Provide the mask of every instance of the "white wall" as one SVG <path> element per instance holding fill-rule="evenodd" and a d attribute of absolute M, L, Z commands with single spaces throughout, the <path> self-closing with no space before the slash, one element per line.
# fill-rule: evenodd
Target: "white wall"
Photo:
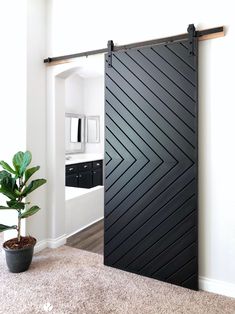
<path fill-rule="evenodd" d="M 83 114 L 83 80 L 77 73 L 70 75 L 65 81 L 65 93 L 66 91 L 65 98 L 65 111 L 68 113 Z"/>
<path fill-rule="evenodd" d="M 33 156 L 32 165 L 40 165 L 40 171 L 35 174 L 35 177 L 40 178 L 47 178 L 46 151 L 46 70 L 42 59 L 45 57 L 46 39 L 46 11 L 45 0 L 28 0 L 27 3 L 27 117 L 26 126 L 27 149 L 31 151 Z M 32 235 L 39 241 L 43 241 L 47 236 L 48 209 L 47 206 L 47 193 L 46 195 L 47 186 L 45 185 L 30 195 L 29 199 L 33 204 L 37 204 L 41 209 L 37 214 L 29 218 L 26 223 L 26 233 Z"/>
<path fill-rule="evenodd" d="M 207 287 L 203 278 L 201 283 L 207 289 L 216 290 L 211 280 L 235 284 L 235 270 L 234 266 L 235 256 L 235 203 L 234 199 L 235 151 L 234 136 L 235 132 L 233 95 L 234 83 L 233 75 L 235 62 L 234 56 L 235 52 L 235 26 L 233 2 L 225 0 L 221 6 L 221 1 L 207 1 L 199 0 L 192 6 L 186 0 L 176 1 L 158 1 L 154 0 L 140 1 L 126 1 L 122 0 L 110 3 L 106 1 L 87 1 L 79 2 L 75 0 L 51 0 L 47 2 L 50 15 L 48 30 L 48 55 L 55 55 L 67 54 L 105 47 L 108 39 L 113 39 L 116 44 L 121 44 L 163 37 L 186 32 L 187 24 L 194 23 L 198 29 L 226 25 L 226 37 L 200 43 L 199 72 L 199 100 L 200 104 L 199 125 L 199 188 L 200 237 L 199 241 L 200 259 L 200 275 L 209 279 Z M 234 284 L 232 292 L 235 296 Z M 223 293 L 221 286 L 219 292 Z"/>
<path fill-rule="evenodd" d="M 75 72 L 70 75 L 64 80 L 65 88 L 65 102 L 64 104 L 66 113 L 83 114 L 83 79 Z M 65 119 L 65 140 L 66 152 L 76 150 L 80 151 L 84 150 L 84 143 L 71 143 L 70 140 L 70 129 L 71 125 L 70 123 L 70 119 Z M 83 120 L 84 126 L 85 124 Z"/>
<path fill-rule="evenodd" d="M 83 111 L 86 116 L 100 116 L 100 143 L 85 143 L 85 153 L 97 153 L 104 154 L 104 76 L 97 76 L 99 77 L 84 78 L 83 89 L 84 87 L 84 111 Z"/>
<path fill-rule="evenodd" d="M 1 73 L 0 114 L 1 112 L 0 134 L 1 154 L 0 159 L 10 161 L 14 153 L 20 150 L 24 151 L 28 149 L 32 151 L 33 157 L 32 163 L 41 166 L 40 172 L 38 174 L 42 177 L 46 177 L 46 113 L 45 90 L 45 67 L 43 63 L 43 58 L 45 57 L 46 27 L 46 19 L 45 0 L 20 0 L 18 1 L 1 1 L 0 19 L 1 35 L 0 63 Z M 43 240 L 47 237 L 46 186 L 33 193 L 30 199 L 34 204 L 38 204 L 42 209 L 37 215 L 31 217 L 27 220 L 25 232 L 36 237 L 38 241 Z M 13 211 L 6 212 L 0 211 L 0 217 L 1 223 L 15 223 L 16 215 Z M 5 232 L 5 239 L 16 235 L 12 232 Z"/>
<path fill-rule="evenodd" d="M 235 258 L 235 229 L 234 225 L 235 217 L 234 185 L 233 180 L 235 173 L 235 147 L 233 137 L 235 130 L 235 125 L 233 119 L 235 112 L 232 99 L 233 83 L 232 72 L 235 64 L 234 59 L 230 57 L 235 54 L 235 48 L 233 40 L 235 33 L 235 23 L 228 25 L 228 21 L 223 23 L 227 25 L 227 32 L 226 37 L 209 42 L 200 43 L 199 82 L 199 104 L 200 108 L 199 119 L 199 218 L 200 236 L 199 241 L 200 247 L 200 274 L 203 276 L 228 282 L 235 283 L 235 270 L 234 266 Z M 235 296 L 235 288 L 232 294 Z"/>
<path fill-rule="evenodd" d="M 1 1 L 0 6 L 0 18 L 1 40 L 0 58 L 1 80 L 0 105 L 0 115 L 1 119 L 0 126 L 0 160 L 4 160 L 10 163 L 14 154 L 18 151 L 26 149 L 26 62 L 26 29 L 27 25 L 26 14 L 26 0 L 15 1 L 11 0 L 9 1 Z M 0 211 L 0 223 L 9 224 L 16 224 L 17 214 L 15 211 Z M 4 234 L 5 238 L 13 237 L 16 235 L 15 231 L 8 231 Z M 5 204 L 6 199 L 0 194 L 0 204 Z"/>
<path fill-rule="evenodd" d="M 55 242 L 61 238 L 65 239 L 65 189 L 64 185 L 65 179 L 65 172 L 64 168 L 65 160 L 65 143 L 64 139 L 65 133 L 65 125 L 64 121 L 65 117 L 65 86 L 63 77 L 51 75 L 53 72 L 52 68 L 47 71 L 47 104 L 51 104 L 47 108 L 47 174 L 48 178 L 47 191 L 48 200 L 47 205 L 49 209 L 48 230 L 48 235 L 51 242 Z M 53 93 L 55 89 L 56 93 Z"/>

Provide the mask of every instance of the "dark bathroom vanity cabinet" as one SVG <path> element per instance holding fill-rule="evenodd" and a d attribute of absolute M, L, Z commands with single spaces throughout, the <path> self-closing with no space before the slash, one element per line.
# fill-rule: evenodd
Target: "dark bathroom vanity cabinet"
<path fill-rule="evenodd" d="M 66 180 L 66 186 L 84 188 L 91 188 L 103 184 L 103 162 L 102 160 L 98 160 L 96 161 L 92 161 L 67 165 L 66 166 L 65 172 Z"/>

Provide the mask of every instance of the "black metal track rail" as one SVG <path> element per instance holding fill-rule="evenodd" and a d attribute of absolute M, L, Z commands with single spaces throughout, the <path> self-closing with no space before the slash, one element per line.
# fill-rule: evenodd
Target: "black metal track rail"
<path fill-rule="evenodd" d="M 112 51 L 117 52 L 115 51 L 126 50 L 136 48 L 140 48 L 142 47 L 149 46 L 166 43 L 177 41 L 186 40 L 188 39 L 188 33 L 183 34 L 167 37 L 145 41 L 128 44 L 124 45 L 114 46 Z M 106 53 L 108 52 L 108 48 L 105 48 L 101 49 L 93 50 L 72 54 L 55 57 L 49 57 L 45 59 L 44 58 L 44 63 L 49 63 L 63 61 L 76 58 L 83 57 L 87 57 L 93 55 L 99 54 Z M 220 27 L 216 27 L 214 28 L 197 31 L 196 32 L 196 37 L 200 38 L 204 36 L 215 35 L 219 33 L 223 33 L 224 32 L 224 28 L 225 27 L 221 26 Z"/>

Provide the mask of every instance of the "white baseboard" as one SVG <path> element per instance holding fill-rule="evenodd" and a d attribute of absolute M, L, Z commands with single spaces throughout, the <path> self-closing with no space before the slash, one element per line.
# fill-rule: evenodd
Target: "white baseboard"
<path fill-rule="evenodd" d="M 34 253 L 37 253 L 46 248 L 47 248 L 47 240 L 42 240 L 38 242 L 37 242 L 34 248 Z"/>
<path fill-rule="evenodd" d="M 63 235 L 57 238 L 53 239 L 49 239 L 47 240 L 47 244 L 49 248 L 57 248 L 65 244 L 66 244 L 66 234 Z"/>
<path fill-rule="evenodd" d="M 57 248 L 65 244 L 66 244 L 66 234 L 63 235 L 57 238 L 53 239 L 47 239 L 40 241 L 35 245 L 34 252 L 37 253 L 44 249 L 48 247 L 49 248 Z"/>
<path fill-rule="evenodd" d="M 68 238 L 77 233 L 80 232 L 85 229 L 98 222 L 104 219 L 104 217 L 100 217 L 102 218 L 99 218 L 86 225 L 81 228 L 80 228 L 75 231 L 71 233 L 66 235 L 66 238 Z"/>
<path fill-rule="evenodd" d="M 199 279 L 199 288 L 202 290 L 219 294 L 226 296 L 235 298 L 235 284 L 223 281 L 212 279 L 200 276 Z"/>
<path fill-rule="evenodd" d="M 42 240 L 36 243 L 34 250 L 34 253 L 37 253 L 46 248 L 57 248 L 61 246 L 66 244 L 67 238 L 85 229 L 103 219 L 103 217 L 102 217 L 80 228 L 70 234 L 65 234 L 55 239 L 48 239 Z"/>

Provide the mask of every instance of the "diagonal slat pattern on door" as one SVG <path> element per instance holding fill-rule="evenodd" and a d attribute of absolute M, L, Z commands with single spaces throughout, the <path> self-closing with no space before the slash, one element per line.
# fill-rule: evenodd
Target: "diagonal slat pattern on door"
<path fill-rule="evenodd" d="M 114 52 L 112 56 L 112 67 L 108 67 L 106 55 L 105 99 L 106 123 L 105 216 L 104 263 L 108 265 L 175 284 L 194 289 L 198 289 L 197 232 L 197 75 L 197 54 L 189 55 L 188 42 L 184 41 L 144 48 L 125 51 Z"/>

